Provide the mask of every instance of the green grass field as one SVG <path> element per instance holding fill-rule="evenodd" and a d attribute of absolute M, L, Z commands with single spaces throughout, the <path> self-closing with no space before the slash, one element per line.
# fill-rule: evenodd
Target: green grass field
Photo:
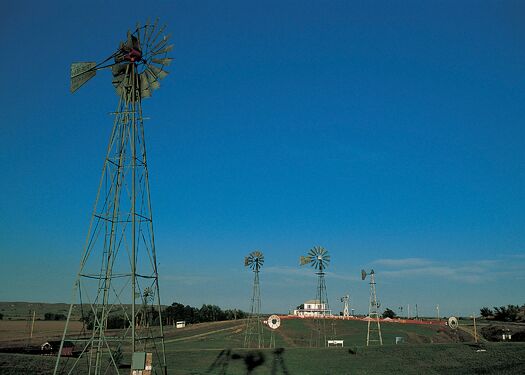
<path fill-rule="evenodd" d="M 512 374 L 525 373 L 525 344 L 515 343 L 483 343 L 481 347 L 470 342 L 457 343 L 455 335 L 446 327 L 386 323 L 381 326 L 385 345 L 370 347 L 365 346 L 367 322 L 358 321 L 335 321 L 336 338 L 345 340 L 345 348 L 309 348 L 313 324 L 312 320 L 286 319 L 275 333 L 276 349 L 242 349 L 244 341 L 244 321 L 219 322 L 191 325 L 181 329 L 166 327 L 166 351 L 169 373 L 173 375 L 192 374 L 354 374 L 473 374 Z M 51 374 L 54 366 L 55 357 L 12 354 L 0 354 L 0 374 Z M 395 336 L 405 337 L 406 344 L 394 345 Z M 267 328 L 265 332 L 265 344 L 269 342 L 270 332 Z M 462 340 L 471 340 L 467 334 Z M 83 374 L 80 368 L 75 374 Z M 127 374 L 129 370 L 122 370 Z"/>
<path fill-rule="evenodd" d="M 205 349 L 167 350 L 169 374 L 232 374 L 282 374 L 286 375 L 297 374 L 516 374 L 525 373 L 525 344 L 509 344 L 495 343 L 483 345 L 486 351 L 478 352 L 477 347 L 464 344 L 426 344 L 376 347 L 359 347 L 351 352 L 346 348 L 315 349 L 311 348 L 295 348 L 250 350 L 236 349 Z M 0 354 L 0 374 L 32 374 L 36 375 L 52 373 L 55 357 Z"/>
<path fill-rule="evenodd" d="M 166 342 L 169 349 L 208 349 L 241 348 L 244 343 L 244 321 L 230 321 L 195 325 L 178 330 L 168 329 Z M 449 330 L 442 326 L 434 326 L 391 323 L 385 323 L 381 325 L 383 341 L 385 345 L 395 344 L 395 337 L 403 337 L 406 343 L 410 344 L 429 343 L 448 343 L 453 342 L 454 338 Z M 283 319 L 281 327 L 274 332 L 275 346 L 288 348 L 311 347 L 312 338 L 315 342 L 315 328 L 314 321 L 310 319 Z M 366 345 L 367 322 L 355 320 L 326 320 L 326 329 L 329 335 L 335 330 L 334 338 L 343 340 L 346 347 Z M 268 345 L 270 341 L 271 333 L 270 329 L 264 326 L 264 342 Z"/>

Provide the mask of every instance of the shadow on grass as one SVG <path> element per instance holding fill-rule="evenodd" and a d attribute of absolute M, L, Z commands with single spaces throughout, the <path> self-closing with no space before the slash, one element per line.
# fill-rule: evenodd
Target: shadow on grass
<path fill-rule="evenodd" d="M 261 351 L 250 351 L 242 353 L 236 353 L 229 349 L 223 349 L 205 373 L 208 374 L 227 375 L 229 366 L 232 361 L 242 361 L 247 375 L 251 374 L 255 369 L 263 365 L 266 361 L 265 354 Z M 272 365 L 271 374 L 276 375 L 280 374 L 285 375 L 291 375 L 287 369 L 283 356 L 285 349 L 283 348 L 278 348 L 272 351 Z"/>

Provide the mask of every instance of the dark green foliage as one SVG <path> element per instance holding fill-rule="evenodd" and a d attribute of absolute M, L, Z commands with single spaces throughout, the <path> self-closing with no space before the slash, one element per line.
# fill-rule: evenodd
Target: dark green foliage
<path fill-rule="evenodd" d="M 45 313 L 44 316 L 44 320 L 49 321 L 58 321 L 65 320 L 67 319 L 66 315 L 58 313 Z"/>
<path fill-rule="evenodd" d="M 493 315 L 493 311 L 489 308 L 488 307 L 484 307 L 480 309 L 480 314 L 481 316 L 486 318 Z"/>
<path fill-rule="evenodd" d="M 507 334 L 511 335 L 511 342 L 525 342 L 525 331 L 518 325 L 493 324 L 485 327 L 482 327 L 480 331 L 483 337 L 489 341 L 503 341 L 503 334 Z"/>
<path fill-rule="evenodd" d="M 384 319 L 385 318 L 390 318 L 392 319 L 396 317 L 396 313 L 392 310 L 388 308 L 386 308 L 382 315 Z"/>
<path fill-rule="evenodd" d="M 108 317 L 107 324 L 107 328 L 109 329 L 113 329 L 126 328 L 130 325 L 128 320 L 122 315 L 112 315 Z"/>
<path fill-rule="evenodd" d="M 3 320 L 3 315 L 4 314 L 0 313 L 0 320 Z"/>
<path fill-rule="evenodd" d="M 184 321 L 191 324 L 206 322 L 230 320 L 243 319 L 248 315 L 244 312 L 237 309 L 233 309 L 223 310 L 219 307 L 215 305 L 203 304 L 200 309 L 175 302 L 173 304 L 165 309 L 163 313 L 163 319 L 168 322 Z"/>
<path fill-rule="evenodd" d="M 130 325 L 128 320 L 126 319 L 124 315 L 120 315 L 114 314 L 116 315 L 110 315 L 107 319 L 107 324 L 106 329 L 115 329 L 126 328 Z M 85 328 L 88 330 L 92 330 L 94 326 L 94 316 L 91 311 L 89 314 L 80 319 L 80 320 L 84 322 Z"/>
<path fill-rule="evenodd" d="M 518 305 L 512 305 L 510 304 L 506 306 L 494 307 L 494 320 L 501 321 L 511 322 L 515 322 L 517 319 L 518 313 L 520 309 Z"/>

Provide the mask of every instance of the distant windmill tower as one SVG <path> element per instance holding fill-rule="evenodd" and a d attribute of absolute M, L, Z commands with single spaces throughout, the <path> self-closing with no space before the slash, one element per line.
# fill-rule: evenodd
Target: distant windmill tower
<path fill-rule="evenodd" d="M 245 259 L 244 263 L 245 267 L 249 267 L 254 273 L 253 291 L 252 296 L 250 314 L 247 320 L 244 343 L 244 347 L 247 348 L 253 347 L 260 348 L 264 347 L 263 340 L 263 326 L 260 315 L 261 303 L 260 294 L 259 275 L 260 269 L 264 262 L 264 256 L 262 252 L 256 250 L 250 253 Z"/>
<path fill-rule="evenodd" d="M 373 269 L 367 274 L 366 270 L 362 270 L 361 273 L 362 280 L 366 280 L 365 279 L 368 274 L 370 277 L 370 293 L 369 308 L 368 319 L 367 342 L 367 346 L 369 346 L 370 342 L 377 342 L 381 345 L 383 344 L 379 319 L 379 313 L 378 311 L 380 304 L 376 297 L 375 278 L 375 273 Z M 377 323 L 377 328 L 373 328 L 372 319 Z M 378 338 L 374 338 L 374 336 Z"/>
<path fill-rule="evenodd" d="M 346 296 L 341 297 L 341 302 L 343 302 L 343 317 L 348 317 L 350 316 L 349 311 L 349 295 L 344 295 Z"/>
<path fill-rule="evenodd" d="M 311 249 L 306 256 L 300 256 L 300 266 L 309 264 L 318 271 L 316 273 L 318 276 L 317 293 L 315 303 L 317 307 L 314 312 L 316 337 L 315 343 L 313 339 L 310 345 L 319 347 L 327 345 L 326 317 L 331 315 L 327 295 L 324 271 L 330 262 L 330 256 L 327 250 L 320 246 L 316 246 Z M 323 340 L 323 344 L 321 346 L 321 340 Z"/>

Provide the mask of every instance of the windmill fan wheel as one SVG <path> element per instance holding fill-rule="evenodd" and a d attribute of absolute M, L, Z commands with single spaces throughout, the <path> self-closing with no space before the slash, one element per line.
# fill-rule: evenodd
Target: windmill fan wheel
<path fill-rule="evenodd" d="M 330 261 L 330 255 L 329 255 L 327 250 L 320 246 L 315 246 L 309 251 L 307 255 L 310 260 L 311 266 L 319 270 L 325 269 L 328 265 Z"/>
<path fill-rule="evenodd" d="M 264 257 L 263 253 L 257 250 L 252 252 L 247 256 L 245 258 L 245 266 L 255 271 L 257 271 L 261 268 L 264 263 Z"/>
<path fill-rule="evenodd" d="M 173 45 L 168 45 L 170 35 L 165 35 L 165 25 L 158 28 L 158 18 L 152 25 L 148 20 L 144 26 L 137 25 L 133 33 L 128 31 L 126 40 L 120 43 L 120 46 L 113 56 L 115 64 L 112 67 L 113 82 L 117 95 L 126 97 L 126 99 L 133 101 L 151 96 L 153 91 L 160 87 L 160 80 L 164 79 L 168 74 L 164 67 L 169 66 L 173 59 L 166 55 L 173 49 Z M 137 88 L 134 93 L 132 88 Z"/>

